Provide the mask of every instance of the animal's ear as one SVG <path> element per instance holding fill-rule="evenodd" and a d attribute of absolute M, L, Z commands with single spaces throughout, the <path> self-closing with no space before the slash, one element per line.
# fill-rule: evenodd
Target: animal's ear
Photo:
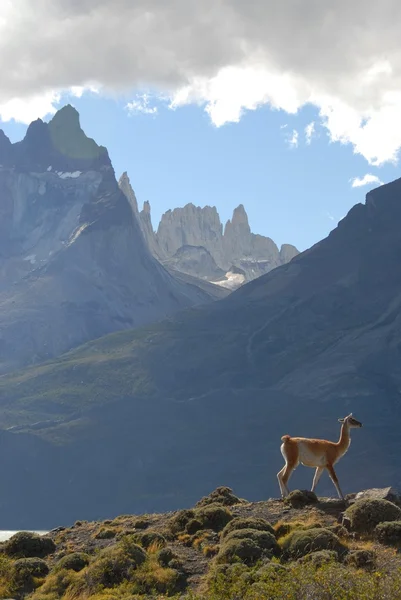
<path fill-rule="evenodd" d="M 349 417 L 352 417 L 353 415 L 353 413 L 351 413 L 350 412 Z"/>
<path fill-rule="evenodd" d="M 341 423 L 344 423 L 345 418 L 344 420 L 344 418 L 341 418 L 337 420 Z"/>

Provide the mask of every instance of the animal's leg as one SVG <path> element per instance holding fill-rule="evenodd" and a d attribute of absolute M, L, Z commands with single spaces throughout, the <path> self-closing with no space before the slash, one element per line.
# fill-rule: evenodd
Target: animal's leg
<path fill-rule="evenodd" d="M 326 467 L 329 473 L 329 475 L 337 491 L 338 495 L 340 499 L 344 500 L 344 497 L 339 485 L 338 479 L 334 469 L 332 465 L 327 465 Z"/>
<path fill-rule="evenodd" d="M 324 470 L 324 467 L 317 467 L 315 473 L 313 480 L 311 491 L 314 492 L 314 491 L 319 480 Z"/>
<path fill-rule="evenodd" d="M 282 481 L 282 477 L 285 471 L 286 467 L 286 465 L 284 465 L 284 466 L 279 472 L 277 475 L 277 478 L 279 483 L 281 495 L 282 498 L 284 498 L 286 494 L 286 490 L 284 486 Z"/>
<path fill-rule="evenodd" d="M 290 477 L 296 465 L 294 464 L 287 463 L 284 468 L 284 471 L 281 477 L 281 480 L 287 495 L 289 494 L 289 490 L 287 484 Z"/>

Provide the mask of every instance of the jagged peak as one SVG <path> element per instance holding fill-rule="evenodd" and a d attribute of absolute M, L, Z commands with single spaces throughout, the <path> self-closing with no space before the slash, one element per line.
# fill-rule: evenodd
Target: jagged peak
<path fill-rule="evenodd" d="M 47 125 L 39 118 L 29 124 L 23 141 L 30 143 L 31 142 L 37 142 L 38 138 L 46 135 L 47 131 Z"/>
<path fill-rule="evenodd" d="M 49 124 L 53 123 L 66 125 L 70 126 L 72 125 L 80 128 L 80 117 L 79 113 L 76 108 L 71 105 L 72 104 L 67 104 L 58 110 L 54 115 L 49 123 Z"/>
<path fill-rule="evenodd" d="M 231 221 L 233 224 L 236 223 L 244 223 L 248 224 L 248 217 L 247 213 L 243 204 L 240 204 L 234 209 L 233 214 Z"/>
<path fill-rule="evenodd" d="M 145 202 L 144 200 L 142 211 L 145 214 L 149 214 L 150 216 L 151 210 L 151 206 L 149 201 L 147 199 Z"/>
<path fill-rule="evenodd" d="M 130 184 L 130 179 L 128 175 L 127 171 L 124 171 L 120 177 L 119 181 L 119 185 L 126 183 Z"/>
<path fill-rule="evenodd" d="M 49 123 L 49 129 L 53 146 L 62 154 L 70 158 L 90 160 L 96 159 L 101 154 L 107 152 L 105 148 L 99 145 L 91 138 L 87 137 L 80 124 L 80 119 L 78 111 L 70 105 L 66 105 L 56 113 Z"/>

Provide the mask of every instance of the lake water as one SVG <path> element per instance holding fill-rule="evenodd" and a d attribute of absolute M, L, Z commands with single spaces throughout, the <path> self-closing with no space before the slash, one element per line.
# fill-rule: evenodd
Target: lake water
<path fill-rule="evenodd" d="M 2 530 L 4 531 L 0 531 L 0 542 L 3 542 L 7 540 L 15 534 L 19 532 L 17 531 L 6 531 Z M 40 535 L 43 535 L 47 533 L 47 531 L 37 531 L 33 532 L 36 533 Z"/>

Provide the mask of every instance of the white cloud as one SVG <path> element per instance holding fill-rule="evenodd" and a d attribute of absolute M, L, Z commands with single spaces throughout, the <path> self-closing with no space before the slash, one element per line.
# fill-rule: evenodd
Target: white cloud
<path fill-rule="evenodd" d="M 30 123 L 38 118 L 42 118 L 48 115 L 53 115 L 57 110 L 57 105 L 60 99 L 60 95 L 56 92 L 47 92 L 43 94 L 25 98 L 14 98 L 0 104 L 0 119 L 5 122 L 14 119 L 26 124 Z"/>
<path fill-rule="evenodd" d="M 150 100 L 148 94 L 144 94 L 140 95 L 137 95 L 135 99 L 128 103 L 126 106 L 127 111 L 132 115 L 142 113 L 142 114 L 155 115 L 158 113 L 158 108 L 155 106 L 150 106 Z"/>
<path fill-rule="evenodd" d="M 310 145 L 311 143 L 312 137 L 314 136 L 315 132 L 315 122 L 312 121 L 312 122 L 308 124 L 305 128 L 305 140 L 307 145 Z"/>
<path fill-rule="evenodd" d="M 294 129 L 291 135 L 287 137 L 287 141 L 290 148 L 294 149 L 298 147 L 298 142 L 299 136 L 298 131 Z"/>
<path fill-rule="evenodd" d="M 361 178 L 357 177 L 354 178 L 350 180 L 353 188 L 360 187 L 371 184 L 383 185 L 383 183 L 379 178 L 378 176 L 371 174 L 367 174 Z"/>
<path fill-rule="evenodd" d="M 401 3 L 397 0 L 382 0 L 380 5 L 372 0 L 338 0 L 334 11 L 322 0 L 283 0 L 279 3 L 246 0 L 176 0 L 169 2 L 162 0 L 40 0 L 0 0 L 0 71 L 2 75 L 0 98 L 3 118 L 26 120 L 31 97 L 35 99 L 36 117 L 45 110 L 54 111 L 55 102 L 49 101 L 49 93 L 57 95 L 66 90 L 85 88 L 94 82 L 103 89 L 103 93 L 149 89 L 169 95 L 172 108 L 195 102 L 203 106 L 216 126 L 238 121 L 246 110 L 254 110 L 265 104 L 292 114 L 307 104 L 316 106 L 332 141 L 350 145 L 371 164 L 377 165 L 396 160 L 401 141 L 401 55 L 399 51 L 399 23 L 401 19 Z"/>

